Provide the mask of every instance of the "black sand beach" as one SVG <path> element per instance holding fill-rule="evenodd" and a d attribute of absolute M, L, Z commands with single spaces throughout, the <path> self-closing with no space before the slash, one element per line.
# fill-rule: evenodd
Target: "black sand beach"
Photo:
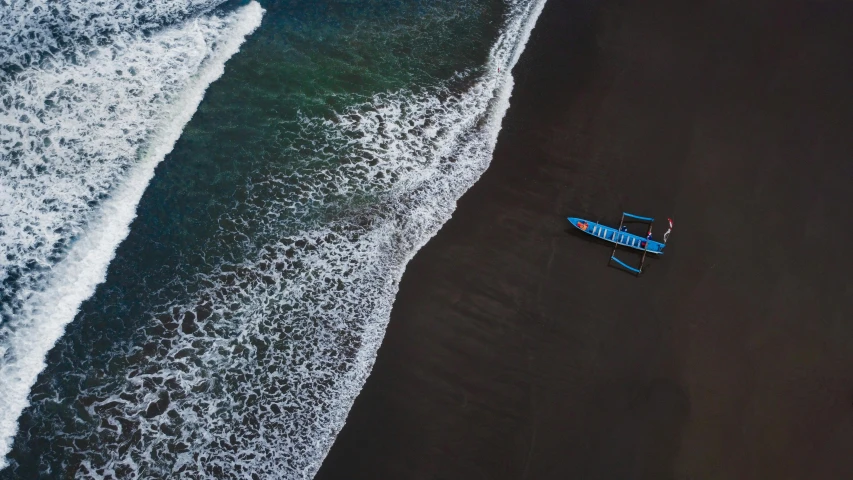
<path fill-rule="evenodd" d="M 849 209 L 853 202 L 853 2 L 690 2 L 653 0 L 642 2 L 549 0 L 514 74 L 517 82 L 491 168 L 460 201 L 454 216 L 408 266 L 377 363 L 316 479 L 853 479 L 853 225 Z M 648 261 L 648 270 L 640 279 L 606 266 L 610 249 L 571 230 L 564 217 L 571 214 L 616 223 L 622 210 L 676 221 L 665 257 Z"/>

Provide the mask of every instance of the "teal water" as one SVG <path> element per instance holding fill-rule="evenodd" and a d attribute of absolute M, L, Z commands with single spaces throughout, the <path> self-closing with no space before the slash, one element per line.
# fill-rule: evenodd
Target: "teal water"
<path fill-rule="evenodd" d="M 0 397 L 11 442 L 2 478 L 69 477 L 116 478 L 312 478 L 322 461 L 373 363 L 405 264 L 451 215 L 456 201 L 488 165 L 511 88 L 510 71 L 542 6 L 540 0 L 390 1 L 300 1 L 225 4 L 213 2 L 158 3 L 150 10 L 109 18 L 81 3 L 74 15 L 55 15 L 48 27 L 33 9 L 16 12 L 31 19 L 35 35 L 12 37 L 0 60 L 5 69 L 0 94 L 8 118 L 38 118 L 42 123 L 21 120 L 0 136 L 6 197 L 0 194 L 0 245 L 7 255 L 1 271 L 0 382 L 13 393 Z M 91 59 L 104 67 L 96 78 L 75 72 Z M 219 54 L 226 68 L 219 79 L 206 73 Z M 125 231 L 120 219 L 136 205 L 136 217 Z M 145 191 L 138 204 L 126 190 Z"/>

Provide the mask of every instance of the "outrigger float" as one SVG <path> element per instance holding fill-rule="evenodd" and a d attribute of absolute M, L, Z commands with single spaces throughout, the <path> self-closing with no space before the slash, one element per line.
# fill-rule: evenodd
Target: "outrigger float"
<path fill-rule="evenodd" d="M 614 244 L 608 266 L 613 262 L 638 276 L 642 273 L 644 263 L 647 253 L 662 255 L 673 226 L 673 220 L 668 218 L 669 228 L 663 236 L 663 243 L 651 239 L 654 218 L 640 216 L 623 212 L 619 227 L 615 228 L 575 217 L 568 217 L 569 222 L 575 227 L 584 232 Z M 644 252 L 639 265 L 636 269 L 614 256 L 618 246 L 627 247 Z M 639 222 L 648 224 L 648 229 L 645 237 L 628 233 L 625 226 L 626 218 L 631 222 Z"/>

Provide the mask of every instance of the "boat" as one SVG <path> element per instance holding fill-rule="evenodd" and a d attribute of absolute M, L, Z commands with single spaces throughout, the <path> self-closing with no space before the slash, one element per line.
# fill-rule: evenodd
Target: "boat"
<path fill-rule="evenodd" d="M 583 232 L 603 240 L 614 244 L 613 250 L 610 261 L 616 262 L 620 266 L 634 273 L 638 276 L 642 271 L 646 254 L 663 255 L 666 242 L 672 229 L 673 224 L 672 219 L 668 219 L 670 229 L 664 235 L 663 242 L 656 241 L 651 239 L 652 229 L 654 218 L 641 216 L 624 212 L 618 228 L 613 227 L 576 217 L 567 217 L 572 225 Z M 641 251 L 643 255 L 639 267 L 632 267 L 616 257 L 615 252 L 618 246 L 621 246 Z M 626 218 L 630 221 L 639 222 L 648 224 L 648 229 L 645 237 L 627 232 L 624 226 Z"/>

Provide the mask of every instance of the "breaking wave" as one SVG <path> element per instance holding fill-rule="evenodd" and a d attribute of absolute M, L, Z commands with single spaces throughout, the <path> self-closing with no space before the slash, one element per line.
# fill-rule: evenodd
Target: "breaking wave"
<path fill-rule="evenodd" d="M 4 9 L 0 11 L 0 65 L 17 69 L 38 65 L 44 60 L 54 60 L 59 57 L 69 61 L 79 56 L 85 57 L 88 50 L 106 42 L 110 42 L 117 36 L 151 31 L 216 6 L 223 0 L 174 0 L 167 2 L 83 2 L 72 0 L 3 3 Z"/>
<path fill-rule="evenodd" d="M 117 245 L 126 237 L 138 203 L 157 165 L 169 152 L 201 100 L 205 89 L 223 73 L 225 63 L 259 24 L 264 10 L 255 2 L 229 14 L 203 16 L 153 32 L 147 30 L 214 4 L 200 1 L 140 6 L 69 2 L 30 4 L 9 8 L 0 13 L 0 127 L 0 386 L 0 455 L 8 453 L 20 413 L 27 405 L 27 393 L 44 367 L 45 356 L 98 283 L 102 282 Z"/>
<path fill-rule="evenodd" d="M 86 421 L 95 426 L 74 445 L 92 445 L 91 449 L 76 448 L 82 475 L 94 477 L 285 478 L 312 479 L 346 419 L 346 415 L 372 367 L 406 263 L 454 212 L 456 200 L 476 181 L 489 164 L 512 87 L 511 71 L 545 2 L 535 1 L 515 4 L 482 72 L 462 74 L 445 86 L 378 95 L 329 119 L 302 117 L 299 124 L 303 139 L 326 138 L 326 145 L 313 145 L 314 160 L 286 176 L 269 171 L 264 186 L 254 185 L 245 204 L 254 210 L 228 223 L 258 222 L 262 235 L 276 238 L 257 250 L 247 246 L 241 262 L 213 264 L 211 273 L 197 275 L 192 293 L 180 301 L 159 306 L 133 345 L 112 354 L 129 366 L 121 378 L 104 378 L 84 391 Z M 309 205 L 339 205 L 326 211 L 322 224 L 308 225 L 298 234 L 279 236 L 281 216 L 295 215 Z M 468 82 L 465 89 L 452 88 L 454 82 Z"/>
<path fill-rule="evenodd" d="M 280 148 L 288 159 L 286 166 L 259 163 L 235 207 L 216 219 L 220 231 L 205 241 L 241 251 L 223 257 L 204 257 L 205 267 L 179 280 L 178 295 L 152 293 L 143 325 L 103 354 L 110 368 L 96 371 L 85 358 L 61 359 L 83 366 L 73 372 L 74 398 L 63 398 L 51 388 L 28 409 L 53 433 L 51 450 L 39 456 L 41 470 L 88 478 L 313 478 L 341 428 L 374 363 L 405 265 L 451 216 L 457 200 L 488 167 L 512 89 L 512 71 L 546 0 L 511 0 L 506 7 L 504 22 L 484 65 L 433 85 L 378 94 L 324 117 L 302 114 L 292 126 L 296 134 L 264 149 Z M 21 20 L 33 34 L 1 33 L 0 46 L 0 118 L 0 255 L 0 386 L 0 453 L 8 451 L 31 386 L 44 367 L 45 355 L 104 276 L 118 244 L 124 239 L 143 191 L 198 105 L 205 88 L 221 74 L 225 62 L 259 24 L 263 11 L 256 2 L 229 14 L 197 16 L 220 2 L 186 0 L 125 11 L 114 20 L 94 6 L 81 15 L 75 2 L 62 0 L 64 20 L 33 9 Z M 87 18 L 101 34 L 64 24 Z"/>

